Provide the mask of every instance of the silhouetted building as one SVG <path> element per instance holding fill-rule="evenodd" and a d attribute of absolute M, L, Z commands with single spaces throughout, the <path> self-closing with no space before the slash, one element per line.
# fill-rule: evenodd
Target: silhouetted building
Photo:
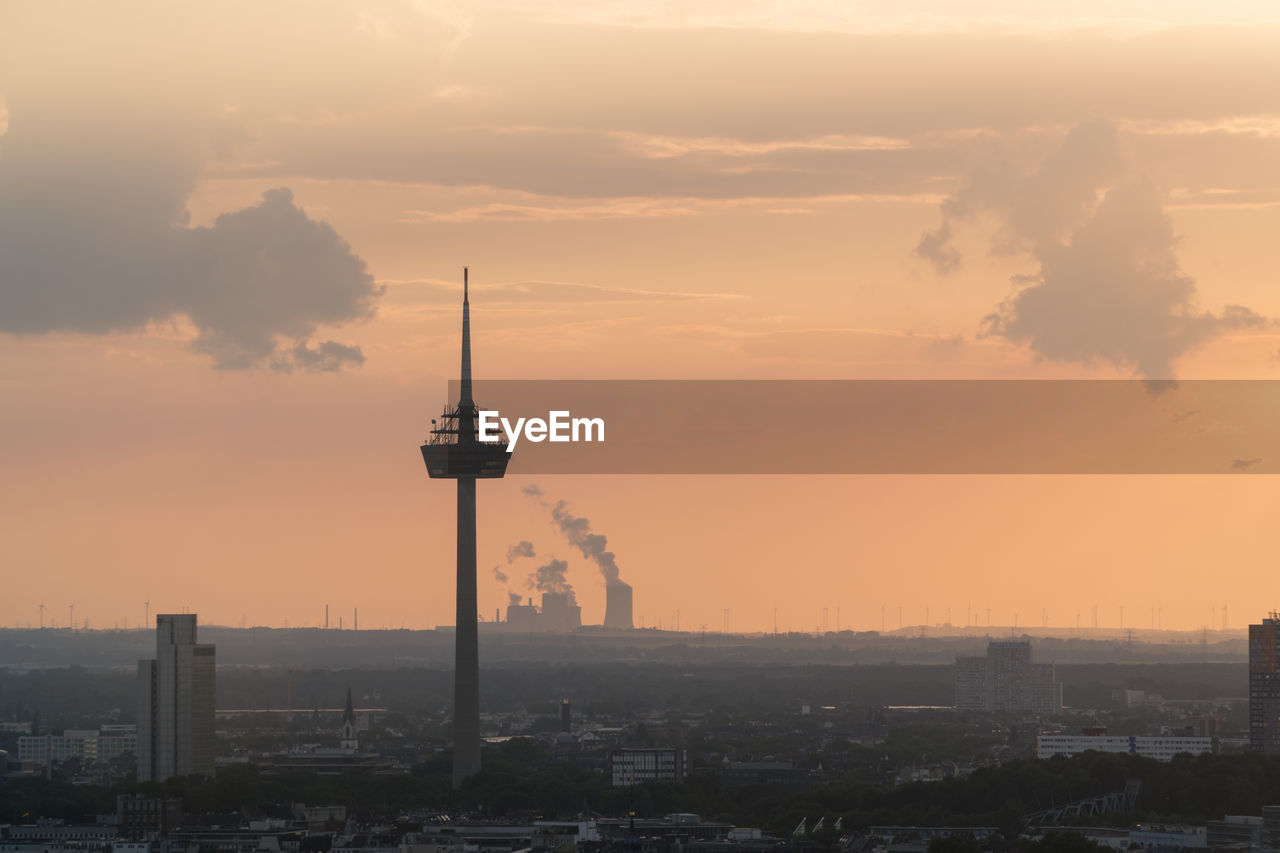
<path fill-rule="evenodd" d="M 632 586 L 620 580 L 615 580 L 608 583 L 606 587 L 606 611 L 603 625 L 607 628 L 631 630 L 634 626 L 633 617 L 633 603 Z"/>
<path fill-rule="evenodd" d="M 569 698 L 562 699 L 560 711 L 560 731 L 566 733 L 571 732 L 571 707 Z"/>
<path fill-rule="evenodd" d="M 1249 626 L 1249 729 L 1251 750 L 1267 754 L 1280 754 L 1280 614 L 1273 613 L 1259 624 Z"/>
<path fill-rule="evenodd" d="M 138 781 L 162 781 L 173 776 L 214 775 L 215 645 L 197 643 L 197 619 L 195 614 L 163 614 L 157 616 L 156 659 L 138 662 L 139 703 L 137 733 Z"/>
<path fill-rule="evenodd" d="M 352 752 L 359 752 L 359 746 L 356 717 L 350 687 L 348 687 L 342 723 L 341 736 L 341 749 Z"/>
<path fill-rule="evenodd" d="M 513 630 L 532 631 L 538 629 L 538 610 L 531 597 L 526 605 L 518 602 L 508 604 L 506 619 L 507 626 Z"/>
<path fill-rule="evenodd" d="M 560 593 L 550 592 L 544 592 L 542 598 L 542 607 L 541 616 L 546 630 L 557 632 L 566 632 L 575 630 L 581 627 L 581 608 L 577 604 L 573 592 Z"/>
<path fill-rule="evenodd" d="M 506 630 L 536 632 L 573 632 L 581 627 L 581 608 L 576 602 L 576 597 L 572 591 L 562 592 L 543 592 L 541 608 L 535 606 L 531 597 L 526 604 L 514 603 L 507 605 Z"/>
<path fill-rule="evenodd" d="M 135 840 L 153 840 L 181 827 L 183 820 L 182 800 L 178 798 L 149 797 L 141 794 L 123 794 L 117 796 L 116 819 L 120 834 L 123 838 Z"/>
<path fill-rule="evenodd" d="M 618 787 L 657 781 L 683 781 L 688 770 L 688 758 L 686 749 L 668 748 L 622 748 L 613 750 L 609 756 L 607 772 L 613 786 Z"/>
<path fill-rule="evenodd" d="M 1062 707 L 1061 683 L 1057 682 L 1053 663 L 1033 663 L 1030 641 L 993 641 L 989 643 L 986 657 L 962 656 L 956 659 L 956 710 L 992 712 L 1016 712 L 1059 713 Z"/>

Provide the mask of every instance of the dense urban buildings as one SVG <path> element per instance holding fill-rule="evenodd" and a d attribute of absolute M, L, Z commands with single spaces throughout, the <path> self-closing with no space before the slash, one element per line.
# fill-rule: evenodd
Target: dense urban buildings
<path fill-rule="evenodd" d="M 214 771 L 215 743 L 215 645 L 197 643 L 197 618 L 195 614 L 162 614 L 157 616 L 155 659 L 138 661 L 138 703 L 137 748 L 139 781 L 162 781 L 173 776 L 212 775 Z"/>
<path fill-rule="evenodd" d="M 1273 613 L 1259 624 L 1249 625 L 1249 725 L 1250 749 L 1270 755 L 1280 754 L 1280 614 Z"/>
<path fill-rule="evenodd" d="M 991 640 L 988 645 L 986 657 L 961 656 L 956 659 L 955 701 L 957 710 L 988 712 L 1028 712 L 1054 714 L 1062 711 L 1062 694 L 1053 663 L 1033 663 L 1030 641 L 1014 640 Z"/>

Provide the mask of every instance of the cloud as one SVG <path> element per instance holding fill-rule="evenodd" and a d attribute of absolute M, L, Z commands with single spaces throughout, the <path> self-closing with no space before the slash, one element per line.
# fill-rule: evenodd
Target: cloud
<path fill-rule="evenodd" d="M 1123 161 L 1116 127 L 1107 121 L 1093 121 L 1073 127 L 1061 146 L 1034 170 L 1024 174 L 1008 167 L 981 169 L 942 206 L 943 224 L 923 236 L 915 251 L 944 275 L 959 265 L 959 252 L 951 243 L 952 223 L 993 211 L 1001 220 L 994 247 L 999 252 L 1028 255 L 1039 265 L 1036 271 L 1014 277 L 1014 292 L 983 320 L 984 333 L 1026 345 L 1049 360 L 1087 364 L 1105 362 L 1154 379 L 1172 378 L 1176 360 L 1205 341 L 1231 331 L 1266 326 L 1270 321 L 1244 306 L 1230 304 L 1217 314 L 1198 308 L 1195 282 L 1181 271 L 1175 251 L 1177 240 L 1164 209 L 1165 195 Z"/>
<path fill-rule="evenodd" d="M 349 364 L 354 366 L 363 365 L 365 358 L 360 347 L 344 345 L 333 341 L 325 341 L 312 348 L 303 341 L 294 346 L 288 353 L 289 358 L 275 362 L 275 368 L 286 372 L 296 366 L 316 372 L 334 372 Z"/>
<path fill-rule="evenodd" d="M 738 299 L 746 298 L 738 294 L 657 291 L 569 282 L 534 281 L 488 284 L 477 287 L 477 294 L 482 290 L 485 304 L 524 303 L 563 303 L 568 304 L 610 302 L 665 302 Z M 454 306 L 461 301 L 461 287 L 452 283 L 431 280 L 387 282 L 396 297 L 411 294 L 418 303 L 427 302 Z"/>
<path fill-rule="evenodd" d="M 1241 459 L 1234 459 L 1232 462 L 1232 470 L 1244 470 L 1252 468 L 1262 462 L 1262 458 Z"/>
<path fill-rule="evenodd" d="M 332 371 L 364 361 L 360 348 L 331 341 L 310 342 L 318 328 L 371 317 L 380 292 L 364 263 L 327 223 L 309 218 L 284 188 L 267 191 L 256 205 L 221 215 L 209 226 L 188 228 L 185 201 L 199 172 L 199 147 L 179 130 L 163 129 L 150 140 L 91 133 L 75 119 L 52 120 L 15 109 L 10 129 L 0 142 L 0 331 L 21 336 L 57 332 L 97 334 L 140 330 L 151 323 L 188 319 L 198 332 L 192 346 L 222 369 L 268 366 L 278 370 Z"/>
<path fill-rule="evenodd" d="M 935 230 L 926 232 L 922 235 L 915 250 L 917 255 L 933 264 L 936 270 L 941 274 L 947 274 L 957 269 L 960 264 L 960 254 L 950 243 L 952 236 L 952 225 L 950 220 L 946 220 Z"/>

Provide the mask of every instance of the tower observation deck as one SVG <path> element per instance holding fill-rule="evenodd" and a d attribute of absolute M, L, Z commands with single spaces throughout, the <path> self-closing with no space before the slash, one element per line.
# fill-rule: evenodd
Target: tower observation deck
<path fill-rule="evenodd" d="M 457 786 L 481 769 L 479 707 L 478 618 L 476 563 L 476 480 L 504 477 L 510 455 L 502 442 L 480 442 L 477 423 L 477 408 L 472 398 L 468 273 L 464 267 L 464 287 L 460 400 L 456 406 L 447 406 L 439 421 L 433 419 L 429 440 L 420 448 L 430 478 L 457 480 L 457 587 L 455 664 L 453 786 Z"/>

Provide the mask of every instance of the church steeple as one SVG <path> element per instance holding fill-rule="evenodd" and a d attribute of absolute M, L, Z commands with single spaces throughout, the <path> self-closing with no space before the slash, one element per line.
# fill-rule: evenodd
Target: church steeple
<path fill-rule="evenodd" d="M 359 750 L 356 719 L 351 690 L 348 686 L 342 726 L 341 749 L 354 752 Z"/>

